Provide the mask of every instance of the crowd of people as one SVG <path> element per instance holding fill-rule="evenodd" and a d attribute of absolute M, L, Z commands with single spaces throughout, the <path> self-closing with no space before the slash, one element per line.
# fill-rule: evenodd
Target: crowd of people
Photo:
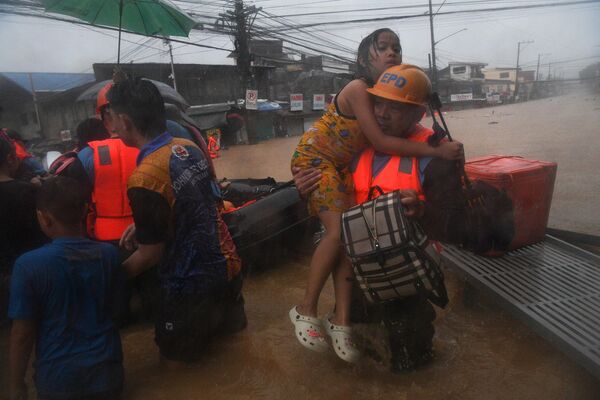
<path fill-rule="evenodd" d="M 2 293 L 9 293 L 8 317 L 11 321 L 9 344 L 9 394 L 11 399 L 27 398 L 25 376 L 31 354 L 35 347 L 35 383 L 38 396 L 45 399 L 95 399 L 118 398 L 123 389 L 123 359 L 118 327 L 127 321 L 132 283 L 139 275 L 152 274 L 158 286 L 154 303 L 155 339 L 162 362 L 167 368 L 176 368 L 199 359 L 211 338 L 243 330 L 247 324 L 242 293 L 241 262 L 232 239 L 221 217 L 222 200 L 209 154 L 197 131 L 167 119 L 163 98 L 152 83 L 143 79 L 123 79 L 104 88 L 98 95 L 98 118 L 84 120 L 77 129 L 79 141 L 77 148 L 61 156 L 50 168 L 52 174 L 36 175 L 32 184 L 17 174 L 24 161 L 17 153 L 18 143 L 5 132 L 0 135 L 0 189 L 2 228 Z M 6 298 L 1 307 L 6 310 Z"/>
<path fill-rule="evenodd" d="M 0 301 L 12 322 L 9 347 L 10 399 L 26 398 L 25 373 L 32 350 L 35 346 L 35 384 L 40 399 L 118 398 L 123 389 L 123 358 L 118 328 L 130 319 L 129 302 L 133 288 L 157 284 L 159 297 L 147 299 L 155 322 L 155 340 L 164 366 L 173 368 L 198 360 L 211 337 L 240 331 L 247 325 L 242 294 L 242 263 L 221 214 L 222 200 L 211 157 L 197 129 L 186 121 L 168 119 L 163 98 L 150 80 L 118 77 L 98 93 L 97 117 L 84 120 L 77 129 L 78 147 L 58 158 L 45 177 L 21 143 L 4 130 L 0 135 L 0 230 L 2 293 L 11 293 Z M 394 370 L 408 370 L 431 361 L 434 311 L 425 297 L 417 295 L 380 306 L 367 305 L 356 293 L 352 267 L 341 246 L 341 214 L 351 206 L 368 200 L 375 185 L 385 192 L 400 190 L 407 215 L 420 221 L 432 240 L 463 244 L 466 236 L 460 170 L 464 155 L 461 143 L 443 141 L 432 147 L 429 140 L 434 131 L 419 125 L 431 97 L 431 82 L 419 67 L 403 64 L 399 37 L 390 29 L 379 29 L 365 38 L 358 48 L 357 77 L 342 89 L 319 121 L 303 135 L 292 158 L 292 173 L 311 214 L 319 218 L 325 230 L 310 263 L 304 299 L 288 313 L 300 344 L 314 351 L 325 351 L 331 347 L 345 361 L 356 362 L 362 355 L 353 338 L 352 323 L 363 321 L 383 322 L 388 330 Z M 333 276 L 336 306 L 324 319 L 318 317 L 318 298 L 329 275 Z"/>

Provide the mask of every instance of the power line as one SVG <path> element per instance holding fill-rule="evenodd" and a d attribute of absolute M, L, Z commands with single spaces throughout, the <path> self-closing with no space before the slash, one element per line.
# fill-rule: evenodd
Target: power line
<path fill-rule="evenodd" d="M 511 6 L 487 8 L 480 9 L 458 10 L 442 12 L 437 14 L 438 15 L 468 14 L 469 13 L 493 12 L 514 10 L 533 9 L 537 8 L 556 7 L 583 4 L 596 4 L 600 3 L 600 0 L 579 0 L 581 1 L 561 2 L 516 6 Z M 296 29 L 312 27 L 323 25 L 344 25 L 360 23 L 410 19 L 428 17 L 428 14 L 412 14 L 410 15 L 400 15 L 383 17 L 336 21 L 317 22 L 297 25 L 292 29 Z M 272 32 L 280 32 L 281 30 Z"/>
<path fill-rule="evenodd" d="M 117 31 L 120 29 L 106 26 L 95 25 L 82 21 L 74 20 L 63 18 L 42 14 L 21 12 L 19 11 L 12 11 L 4 10 L 0 9 L 0 14 L 15 15 L 30 17 L 34 17 L 47 19 L 71 23 L 84 26 L 92 26 L 101 29 L 109 30 L 113 31 Z M 189 42 L 183 40 L 170 38 L 169 40 L 176 43 L 180 43 L 189 45 L 217 50 L 226 51 L 230 52 L 234 50 L 229 49 Z M 156 35 L 152 35 L 142 34 L 134 32 L 128 31 L 123 30 L 123 32 L 136 35 L 150 37 L 158 39 L 164 39 L 164 37 Z"/>

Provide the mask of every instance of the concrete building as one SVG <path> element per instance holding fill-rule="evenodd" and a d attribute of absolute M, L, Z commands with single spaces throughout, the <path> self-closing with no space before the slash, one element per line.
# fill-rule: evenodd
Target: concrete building
<path fill-rule="evenodd" d="M 485 77 L 485 81 L 483 87 L 484 93 L 498 93 L 503 100 L 512 99 L 515 93 L 515 85 L 517 74 L 517 69 L 508 67 L 506 68 L 495 68 L 485 69 L 483 73 Z M 524 71 L 519 68 L 518 76 L 519 78 L 519 94 L 521 98 L 529 99 L 535 78 L 535 71 Z"/>
<path fill-rule="evenodd" d="M 443 102 L 452 103 L 458 106 L 467 106 L 467 105 L 485 101 L 485 93 L 482 89 L 484 78 L 482 70 L 487 64 L 479 62 L 449 62 L 447 67 L 438 72 L 438 85 L 437 89 Z"/>
<path fill-rule="evenodd" d="M 44 137 L 48 138 L 59 137 L 61 131 L 66 130 L 73 131 L 80 120 L 93 114 L 93 108 L 83 104 L 75 104 L 73 99 L 94 81 L 94 76 L 90 74 L 56 73 L 22 73 L 0 73 L 0 126 L 14 129 L 21 133 L 25 139 L 33 139 L 39 137 Z"/>

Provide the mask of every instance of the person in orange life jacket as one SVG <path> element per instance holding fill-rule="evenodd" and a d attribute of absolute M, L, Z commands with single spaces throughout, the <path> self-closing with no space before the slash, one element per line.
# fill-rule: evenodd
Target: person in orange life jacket
<path fill-rule="evenodd" d="M 23 138 L 20 133 L 12 129 L 2 128 L 2 130 L 8 138 L 10 138 L 15 149 L 16 155 L 19 161 L 19 165 L 14 177 L 21 180 L 30 181 L 39 185 L 39 177 L 46 175 L 46 171 L 40 161 L 29 152 L 26 147 L 27 142 Z M 32 180 L 37 177 L 38 179 Z"/>
<path fill-rule="evenodd" d="M 135 168 L 138 149 L 126 146 L 120 139 L 113 129 L 111 116 L 108 111 L 110 107 L 106 95 L 114 83 L 110 82 L 98 93 L 96 113 L 100 116 L 111 137 L 105 140 L 88 142 L 88 147 L 81 150 L 77 155 L 87 174 L 90 184 L 93 188 L 93 203 L 96 209 L 96 219 L 89 222 L 88 231 L 92 237 L 98 240 L 117 242 L 126 228 L 133 222 L 131 211 L 126 194 L 126 185 L 127 180 Z M 174 121 L 167 120 L 167 129 L 177 137 L 191 138 L 189 132 Z"/>
<path fill-rule="evenodd" d="M 426 200 L 422 205 L 423 210 L 420 220 L 428 234 L 434 240 L 451 243 L 462 243 L 465 239 L 465 223 L 460 172 L 457 162 L 436 157 L 402 157 L 376 152 L 372 147 L 366 149 L 355 159 L 350 168 L 353 176 L 356 203 L 367 201 L 368 193 L 371 187 L 380 186 L 384 193 L 399 189 L 415 191 L 421 201 Z M 422 72 L 418 74 L 426 89 L 424 94 L 420 95 L 420 101 L 415 101 L 415 94 L 405 88 L 399 88 L 393 83 L 402 77 L 402 71 L 394 71 L 399 67 L 392 67 L 384 72 L 375 86 L 368 90 L 373 97 L 375 114 L 378 124 L 386 135 L 401 137 L 413 141 L 426 142 L 433 131 L 420 125 L 431 90 L 431 85 L 426 75 Z M 297 188 L 303 196 L 311 192 L 320 178 L 318 169 L 293 169 L 294 177 Z M 395 80 L 388 79 L 391 73 L 397 75 Z M 411 196 L 407 195 L 407 202 L 413 202 L 408 200 Z"/>
<path fill-rule="evenodd" d="M 463 243 L 466 238 L 466 222 L 459 168 L 456 162 L 430 157 L 422 158 L 393 156 L 377 152 L 371 148 L 367 148 L 357 157 L 351 167 L 354 184 L 356 202 L 361 203 L 368 200 L 368 193 L 372 187 L 379 186 L 384 193 L 395 190 L 403 190 L 404 202 L 413 205 L 412 214 L 419 218 L 430 238 L 451 243 Z M 432 360 L 432 346 L 434 310 L 427 300 L 420 296 L 409 297 L 386 305 L 368 306 L 358 289 L 353 297 L 352 318 L 353 322 L 383 323 L 386 328 L 391 354 L 391 366 L 394 371 L 409 370 Z M 424 113 L 427 95 L 420 104 L 405 100 L 413 95 L 381 83 L 386 73 L 394 73 L 393 68 L 384 73 L 377 84 L 369 91 L 374 97 L 374 112 L 378 123 L 385 134 L 423 142 L 434 132 L 418 124 Z M 307 171 L 296 171 L 295 178 L 298 187 L 303 195 L 317 182 L 318 173 Z M 420 77 L 426 82 L 429 92 L 431 87 L 426 74 Z"/>
<path fill-rule="evenodd" d="M 133 221 L 132 215 L 126 193 L 126 184 L 127 180 L 135 168 L 138 150 L 125 145 L 116 134 L 112 126 L 112 119 L 108 112 L 109 104 L 105 95 L 112 86 L 112 82 L 101 89 L 98 95 L 96 112 L 100 117 L 111 137 L 105 140 L 88 142 L 88 147 L 80 151 L 77 156 L 86 171 L 92 189 L 92 201 L 95 211 L 95 215 L 88 223 L 88 233 L 91 237 L 101 241 L 117 242 L 123 232 Z"/>

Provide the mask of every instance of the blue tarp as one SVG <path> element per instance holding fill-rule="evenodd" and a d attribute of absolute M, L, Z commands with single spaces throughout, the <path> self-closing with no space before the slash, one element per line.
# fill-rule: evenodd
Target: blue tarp
<path fill-rule="evenodd" d="M 282 108 L 278 103 L 274 102 L 268 102 L 270 101 L 263 102 L 259 101 L 258 103 L 257 101 L 257 111 L 271 111 L 278 110 Z"/>
<path fill-rule="evenodd" d="M 34 87 L 36 92 L 51 91 L 64 91 L 91 82 L 95 81 L 94 74 L 78 73 L 31 73 Z M 31 93 L 31 86 L 28 73 L 22 72 L 2 72 L 0 75 L 14 82 L 28 92 Z"/>

